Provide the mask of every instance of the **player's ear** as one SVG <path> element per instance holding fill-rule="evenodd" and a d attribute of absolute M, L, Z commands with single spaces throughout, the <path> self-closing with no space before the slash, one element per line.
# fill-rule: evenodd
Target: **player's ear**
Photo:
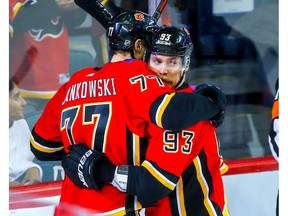
<path fill-rule="evenodd" d="M 134 50 L 137 52 L 141 52 L 143 48 L 143 44 L 141 39 L 137 39 L 134 44 Z"/>
<path fill-rule="evenodd" d="M 134 56 L 135 59 L 139 59 L 143 60 L 144 53 L 146 49 L 141 39 L 137 39 L 134 44 L 133 50 Z"/>

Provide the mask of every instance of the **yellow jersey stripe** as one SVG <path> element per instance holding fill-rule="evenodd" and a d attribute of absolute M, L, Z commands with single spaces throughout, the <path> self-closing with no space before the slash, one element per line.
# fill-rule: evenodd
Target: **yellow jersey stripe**
<path fill-rule="evenodd" d="M 229 216 L 229 213 L 227 205 L 228 201 L 227 197 L 226 196 L 225 194 L 225 205 L 223 209 L 223 216 Z"/>
<path fill-rule="evenodd" d="M 100 213 L 90 214 L 88 215 L 95 216 L 122 216 L 126 214 L 125 207 L 121 207 L 121 208 L 116 209 L 106 212 Z"/>
<path fill-rule="evenodd" d="M 183 185 L 183 180 L 181 176 L 178 182 L 176 187 L 177 195 L 177 201 L 178 211 L 180 215 L 181 216 L 186 216 L 185 204 L 184 200 Z"/>
<path fill-rule="evenodd" d="M 158 181 L 166 187 L 170 189 L 172 191 L 173 191 L 176 185 L 177 184 L 175 184 L 168 179 L 157 170 L 154 168 L 152 164 L 145 160 L 142 164 L 142 166 L 146 168 Z"/>
<path fill-rule="evenodd" d="M 22 89 L 18 89 L 20 90 L 20 95 L 25 98 L 32 98 L 47 99 L 51 99 L 54 95 L 57 92 L 55 91 L 42 92 L 36 91 L 26 91 Z"/>
<path fill-rule="evenodd" d="M 196 157 L 193 161 L 194 164 L 196 169 L 197 175 L 197 179 L 200 184 L 201 188 L 203 192 L 204 198 L 204 204 L 210 216 L 215 216 L 217 215 L 211 202 L 209 198 L 209 189 L 206 181 L 202 173 L 201 163 L 200 162 L 199 157 Z"/>
<path fill-rule="evenodd" d="M 156 123 L 159 127 L 163 128 L 162 122 L 162 118 L 164 111 L 172 98 L 175 94 L 176 93 L 173 93 L 169 95 L 165 95 L 165 96 L 163 100 L 159 106 L 157 110 L 156 117 Z"/>
<path fill-rule="evenodd" d="M 220 168 L 220 172 L 222 176 L 223 175 L 228 171 L 229 167 L 227 166 L 228 165 L 223 162 Z"/>
<path fill-rule="evenodd" d="M 23 5 L 23 3 L 18 2 L 18 4 L 17 2 L 13 8 L 13 19 L 14 19 L 20 9 Z"/>
<path fill-rule="evenodd" d="M 62 146 L 57 148 L 51 148 L 45 147 L 36 142 L 33 137 L 30 137 L 30 142 L 34 148 L 41 152 L 49 153 L 53 153 L 61 150 L 65 147 Z"/>
<path fill-rule="evenodd" d="M 108 1 L 109 0 L 103 0 L 101 3 L 104 7 L 105 5 Z"/>
<path fill-rule="evenodd" d="M 134 157 L 134 165 L 140 166 L 140 140 L 139 136 L 138 136 L 134 134 L 133 135 L 133 149 L 134 155 L 133 153 Z"/>
<path fill-rule="evenodd" d="M 91 216 L 122 216 L 127 214 L 128 213 L 132 213 L 130 212 L 126 212 L 125 207 L 121 207 L 121 208 L 116 209 L 106 212 L 101 213 L 89 214 Z M 139 215 L 137 213 L 142 209 L 142 205 L 136 200 L 135 206 L 137 207 L 135 211 L 135 215 Z"/>

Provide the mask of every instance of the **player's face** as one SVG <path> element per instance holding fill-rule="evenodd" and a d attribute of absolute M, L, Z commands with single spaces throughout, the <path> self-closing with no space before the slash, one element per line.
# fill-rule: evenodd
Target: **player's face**
<path fill-rule="evenodd" d="M 182 68 L 182 58 L 179 56 L 169 56 L 153 54 L 153 52 L 151 55 L 148 63 L 150 68 L 151 69 L 157 73 L 165 84 L 169 86 L 174 88 L 177 84 L 181 78 Z"/>
<path fill-rule="evenodd" d="M 18 87 L 14 85 L 14 87 L 9 93 L 9 121 L 12 122 L 16 120 L 18 120 L 24 118 L 24 106 L 26 105 L 26 101 L 20 96 Z"/>

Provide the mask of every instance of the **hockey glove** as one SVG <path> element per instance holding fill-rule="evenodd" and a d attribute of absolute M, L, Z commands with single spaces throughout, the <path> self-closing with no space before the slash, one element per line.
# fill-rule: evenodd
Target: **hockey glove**
<path fill-rule="evenodd" d="M 115 172 L 113 180 L 111 183 L 112 185 L 122 192 L 126 192 L 127 190 L 128 175 L 129 167 L 128 165 L 120 165 L 122 166 L 117 166 Z"/>
<path fill-rule="evenodd" d="M 115 169 L 115 167 L 110 162 L 107 156 L 103 153 L 99 151 L 95 150 L 91 150 L 87 145 L 81 143 L 67 147 L 70 151 L 62 161 L 62 165 L 67 176 L 72 180 L 74 184 L 80 187 L 85 187 L 97 190 L 101 189 L 105 183 L 112 181 Z"/>
<path fill-rule="evenodd" d="M 211 122 L 216 128 L 223 124 L 223 123 L 225 116 L 225 111 L 221 111 L 223 112 L 220 112 L 216 115 L 210 119 Z"/>
<path fill-rule="evenodd" d="M 210 119 L 213 125 L 216 127 L 220 126 L 223 122 L 224 121 L 225 113 L 227 102 L 226 97 L 222 90 L 216 86 L 214 85 L 208 84 L 204 84 L 204 83 L 196 86 L 194 93 L 203 95 L 203 96 L 207 97 L 214 103 L 218 106 L 220 110 L 215 116 Z"/>

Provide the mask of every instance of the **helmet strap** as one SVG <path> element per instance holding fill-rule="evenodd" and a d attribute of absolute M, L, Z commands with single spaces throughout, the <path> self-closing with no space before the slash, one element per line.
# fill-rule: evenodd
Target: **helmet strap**
<path fill-rule="evenodd" d="M 177 84 L 175 85 L 174 89 L 176 89 L 182 86 L 183 82 L 184 83 L 186 79 L 186 72 L 187 72 L 189 68 L 190 59 L 188 56 L 188 58 L 184 56 L 182 59 L 182 64 L 183 64 L 181 72 L 181 77 Z"/>
<path fill-rule="evenodd" d="M 182 75 L 180 79 L 176 85 L 175 85 L 174 89 L 177 89 L 182 86 L 183 82 L 184 83 L 186 79 L 186 71 L 182 71 Z"/>

